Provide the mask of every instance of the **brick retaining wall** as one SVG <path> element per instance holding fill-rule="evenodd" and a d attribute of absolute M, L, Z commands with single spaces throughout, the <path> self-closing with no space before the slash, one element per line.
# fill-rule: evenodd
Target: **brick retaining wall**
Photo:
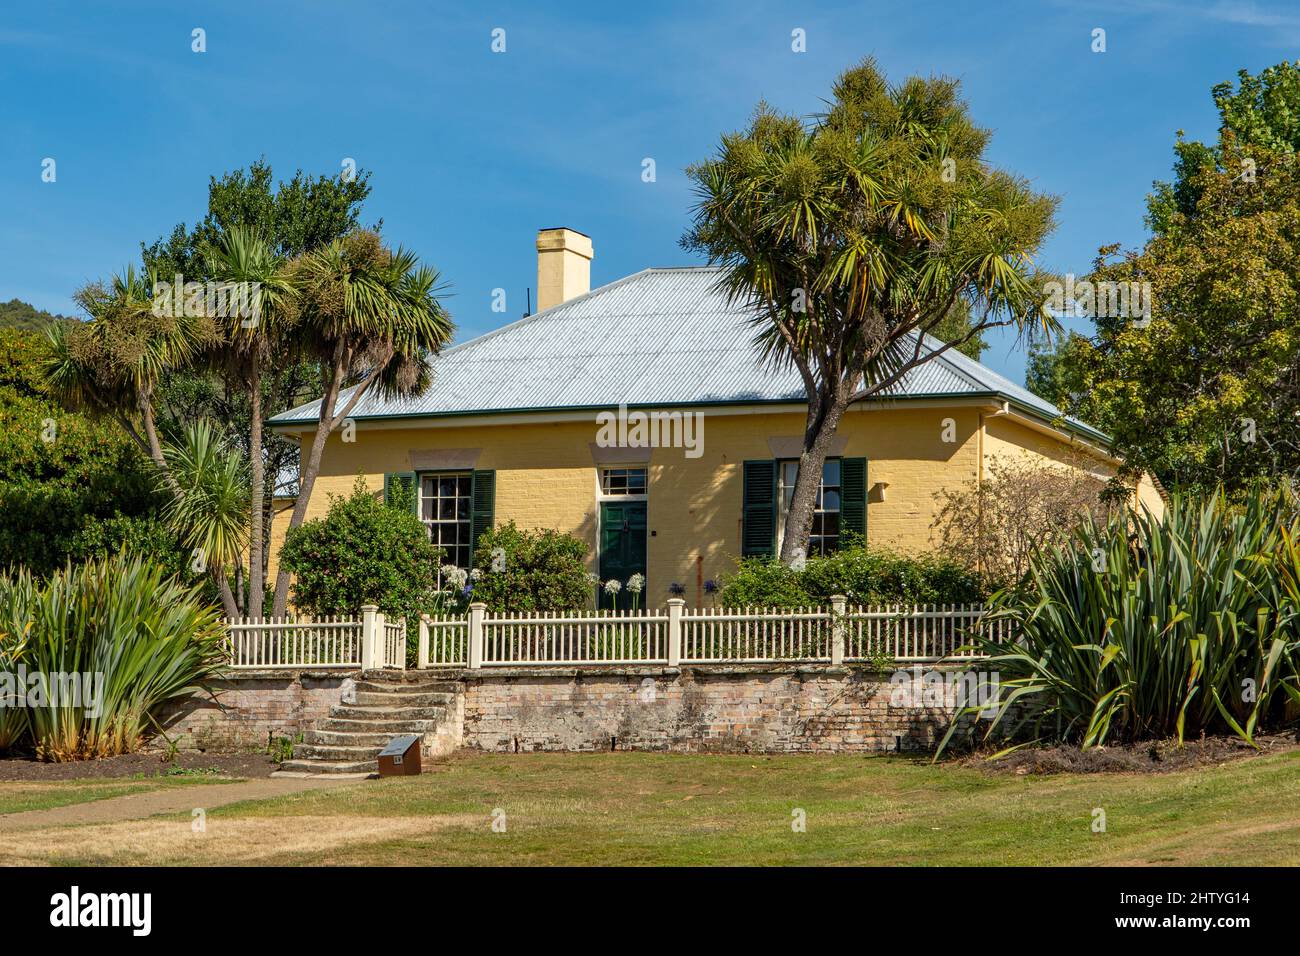
<path fill-rule="evenodd" d="M 285 737 L 293 738 L 312 727 L 316 720 L 327 716 L 330 707 L 339 703 L 345 680 L 354 679 L 358 675 L 335 671 L 268 671 L 242 671 L 239 676 L 216 682 L 214 688 L 216 699 L 204 692 L 165 707 L 161 721 L 165 736 L 159 735 L 151 741 L 151 748 L 166 747 L 169 740 L 185 750 L 233 751 L 265 748 L 273 738 Z"/>
<path fill-rule="evenodd" d="M 485 751 L 590 750 L 626 749 L 690 752 L 873 752 L 930 749 L 943 737 L 954 710 L 955 690 L 919 697 L 920 706 L 899 706 L 890 679 L 864 670 L 819 666 L 799 668 L 758 667 L 698 668 L 488 669 L 462 672 L 465 683 L 463 745 Z"/>

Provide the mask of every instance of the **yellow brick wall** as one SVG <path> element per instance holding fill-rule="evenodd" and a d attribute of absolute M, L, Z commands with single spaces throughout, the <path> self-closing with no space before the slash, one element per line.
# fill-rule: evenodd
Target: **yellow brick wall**
<path fill-rule="evenodd" d="M 598 472 L 589 447 L 597 435 L 594 414 L 591 421 L 403 428 L 359 424 L 353 442 L 344 442 L 339 432 L 330 437 L 306 518 L 324 516 L 331 495 L 348 495 L 359 474 L 375 494 L 382 493 L 384 473 L 412 471 L 412 451 L 480 448 L 476 468 L 496 470 L 496 521 L 515 520 L 522 528 L 553 528 L 575 535 L 588 545 L 590 570 L 597 570 Z M 840 427 L 845 456 L 868 458 L 868 544 L 913 553 L 934 547 L 932 530 L 939 492 L 981 479 L 993 457 L 1019 456 L 1072 468 L 1082 462 L 1090 472 L 1109 478 L 1114 467 L 1061 440 L 975 406 L 896 407 L 848 412 Z M 729 573 L 739 553 L 743 461 L 773 457 L 768 438 L 794 438 L 802 433 L 802 413 L 721 414 L 705 412 L 701 458 L 686 458 L 681 449 L 648 449 L 648 599 L 656 606 L 669 596 L 668 586 L 682 583 L 688 604 L 701 600 L 700 582 Z M 293 503 L 278 503 L 272 530 L 271 580 Z M 1138 488 L 1138 500 L 1162 515 L 1163 503 L 1148 478 Z M 871 491 L 885 485 L 883 501 Z"/>
<path fill-rule="evenodd" d="M 1104 481 L 1114 476 L 1116 469 L 1114 465 L 1089 452 L 1085 446 L 1073 445 L 1004 416 L 986 416 L 984 420 L 985 431 L 984 448 L 986 474 L 990 462 L 997 460 L 1028 460 L 1041 464 L 1056 465 L 1062 467 L 1081 467 Z M 1149 476 L 1144 475 L 1136 489 L 1136 503 L 1151 509 L 1158 516 L 1164 514 L 1164 503 Z"/>
<path fill-rule="evenodd" d="M 514 520 L 524 528 L 553 528 L 576 535 L 588 545 L 590 570 L 596 570 L 597 515 L 597 468 L 589 449 L 597 433 L 594 416 L 591 421 L 458 427 L 384 428 L 359 423 L 353 443 L 343 442 L 339 432 L 330 437 L 307 514 L 308 521 L 326 514 L 330 495 L 347 495 L 359 474 L 376 495 L 382 492 L 384 473 L 412 471 L 412 450 L 482 448 L 476 468 L 496 470 L 496 521 Z M 772 457 L 768 437 L 796 437 L 802 433 L 804 417 L 795 413 L 726 415 L 705 413 L 702 457 L 687 459 L 681 449 L 648 449 L 648 598 L 660 605 L 674 582 L 684 585 L 689 604 L 699 601 L 701 580 L 715 579 L 731 570 L 740 551 L 742 462 Z M 868 458 L 867 487 L 887 483 L 883 502 L 868 494 L 868 543 L 912 552 L 930 548 L 936 491 L 974 481 L 979 471 L 980 413 L 976 407 L 900 408 L 848 412 L 840 427 L 845 456 Z M 273 528 L 272 567 L 289 518 L 288 510 L 277 515 Z"/>

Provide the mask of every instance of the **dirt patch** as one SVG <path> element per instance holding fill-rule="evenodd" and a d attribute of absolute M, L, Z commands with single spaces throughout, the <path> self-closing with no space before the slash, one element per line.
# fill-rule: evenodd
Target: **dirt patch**
<path fill-rule="evenodd" d="M 1217 765 L 1228 761 L 1300 749 L 1300 735 L 1292 733 L 1256 736 L 1257 750 L 1236 736 L 1216 736 L 1187 741 L 1180 747 L 1175 739 L 1095 748 L 1085 751 L 1076 746 L 1026 747 L 995 759 L 989 759 L 995 751 L 967 756 L 961 762 L 993 774 L 1040 775 L 1062 773 L 1167 773 L 1203 766 Z"/>
<path fill-rule="evenodd" d="M 241 801 L 273 798 L 313 790 L 356 785 L 359 781 L 346 778 L 317 777 L 313 778 L 272 778 L 220 784 L 189 784 L 51 808 L 17 812 L 0 815 L 0 833 L 43 827 L 137 820 L 164 813 L 191 812 L 197 808 L 205 811 Z"/>
<path fill-rule="evenodd" d="M 135 753 L 93 760 L 58 763 L 49 763 L 20 758 L 0 760 L 0 781 L 55 781 L 101 779 L 150 778 L 159 776 L 204 775 L 245 778 L 266 778 L 279 766 L 265 754 L 249 753 L 236 754 L 180 753 L 173 758 L 155 753 Z"/>
<path fill-rule="evenodd" d="M 113 824 L 29 831 L 0 848 L 0 865 L 25 865 L 59 863 L 112 863 L 118 865 L 234 865 L 292 861 L 295 855 L 334 851 L 395 840 L 418 838 L 451 827 L 481 824 L 481 816 L 370 817 L 333 815 L 222 819 L 209 817 L 202 832 L 196 832 L 190 820 L 143 820 Z"/>

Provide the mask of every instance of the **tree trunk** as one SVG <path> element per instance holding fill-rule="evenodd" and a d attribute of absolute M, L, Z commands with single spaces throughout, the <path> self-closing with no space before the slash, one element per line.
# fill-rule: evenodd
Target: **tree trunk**
<path fill-rule="evenodd" d="M 262 408 L 260 358 L 257 345 L 253 345 L 249 377 L 251 414 L 250 451 L 251 490 L 248 592 L 247 599 L 248 614 L 252 617 L 262 617 L 264 592 L 263 573 L 263 520 L 265 469 L 262 452 Z"/>
<path fill-rule="evenodd" d="M 334 366 L 328 390 L 321 403 L 319 419 L 310 454 L 305 464 L 300 460 L 300 469 L 298 493 L 288 528 L 293 530 L 303 522 L 314 482 L 319 471 L 326 441 L 333 427 L 334 411 L 344 373 L 342 356 L 336 350 Z M 286 614 L 289 583 L 289 572 L 280 561 L 276 577 L 276 584 L 272 614 L 277 618 Z"/>
<path fill-rule="evenodd" d="M 835 436 L 839 422 L 847 406 L 853 388 L 838 387 L 833 394 L 820 394 L 809 406 L 808 417 L 795 487 L 784 527 L 780 561 L 787 566 L 793 565 L 799 558 L 807 556 L 817 496 L 821 484 L 823 469 L 831 441 Z"/>
<path fill-rule="evenodd" d="M 229 619 L 239 619 L 239 610 L 228 580 L 223 572 L 218 571 L 214 575 L 219 586 L 224 612 Z"/>
<path fill-rule="evenodd" d="M 146 392 L 140 392 L 137 396 L 137 404 L 140 411 L 148 443 L 149 454 L 162 476 L 168 488 L 175 497 L 180 498 L 181 490 L 173 477 L 165 460 L 157 432 L 151 398 Z"/>

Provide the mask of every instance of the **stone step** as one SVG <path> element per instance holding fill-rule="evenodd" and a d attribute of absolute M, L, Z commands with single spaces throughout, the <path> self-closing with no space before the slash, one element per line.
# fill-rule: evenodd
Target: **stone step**
<path fill-rule="evenodd" d="M 462 690 L 462 685 L 455 681 L 412 681 L 408 682 L 369 680 L 356 680 L 355 685 L 357 692 L 395 694 L 418 693 L 437 693 L 456 694 Z"/>
<path fill-rule="evenodd" d="M 324 730 L 317 729 L 305 731 L 303 743 L 308 745 L 333 746 L 385 747 L 394 738 L 403 735 L 380 732 Z"/>
<path fill-rule="evenodd" d="M 421 684 L 433 682 L 458 683 L 457 679 L 464 672 L 463 668 L 450 669 L 442 668 L 422 670 L 415 669 L 403 671 L 391 670 L 367 670 L 360 673 L 358 680 L 382 684 Z"/>
<path fill-rule="evenodd" d="M 323 719 L 317 722 L 317 730 L 335 732 L 382 733 L 391 736 L 414 733 L 421 734 L 435 732 L 439 725 L 437 720 L 399 720 L 349 719 L 332 717 Z"/>
<path fill-rule="evenodd" d="M 357 763 L 376 760 L 384 745 L 362 746 L 319 745 L 303 743 L 293 746 L 293 760 L 298 761 L 348 762 Z"/>
<path fill-rule="evenodd" d="M 358 706 L 397 707 L 426 706 L 448 706 L 454 701 L 454 694 L 439 692 L 383 692 L 357 691 L 355 703 Z"/>
<path fill-rule="evenodd" d="M 440 720 L 446 715 L 446 707 L 436 706 L 387 707 L 352 705 L 335 705 L 330 708 L 329 716 L 333 718 L 386 720 Z"/>
<path fill-rule="evenodd" d="M 292 759 L 281 762 L 278 772 L 286 775 L 349 774 L 376 774 L 378 770 L 377 760 L 343 761 Z"/>

